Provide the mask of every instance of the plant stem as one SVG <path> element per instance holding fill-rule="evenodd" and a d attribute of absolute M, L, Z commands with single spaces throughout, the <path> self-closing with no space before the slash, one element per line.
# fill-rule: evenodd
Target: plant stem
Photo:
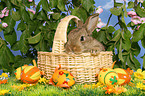
<path fill-rule="evenodd" d="M 112 14 L 110 14 L 106 27 L 109 25 L 110 20 L 112 16 Z"/>

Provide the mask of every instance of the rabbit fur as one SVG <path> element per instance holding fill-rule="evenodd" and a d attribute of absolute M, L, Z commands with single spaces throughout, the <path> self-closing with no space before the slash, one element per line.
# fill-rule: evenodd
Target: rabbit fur
<path fill-rule="evenodd" d="M 70 54 L 71 53 L 79 54 L 83 52 L 86 52 L 97 53 L 101 51 L 105 50 L 103 45 L 101 43 L 91 36 L 93 31 L 94 31 L 98 23 L 99 15 L 98 13 L 91 15 L 86 21 L 84 25 L 82 22 L 83 21 L 79 21 L 76 29 L 74 29 L 71 31 L 70 32 L 68 35 L 68 40 L 65 45 L 64 48 L 65 46 L 65 52 Z"/>

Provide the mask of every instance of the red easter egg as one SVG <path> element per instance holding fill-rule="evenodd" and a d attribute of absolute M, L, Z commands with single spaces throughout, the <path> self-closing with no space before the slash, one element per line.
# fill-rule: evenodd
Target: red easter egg
<path fill-rule="evenodd" d="M 24 68 L 21 74 L 21 80 L 22 82 L 32 84 L 37 83 L 40 78 L 41 74 L 40 75 L 40 70 L 35 66 L 26 66 L 28 67 Z"/>

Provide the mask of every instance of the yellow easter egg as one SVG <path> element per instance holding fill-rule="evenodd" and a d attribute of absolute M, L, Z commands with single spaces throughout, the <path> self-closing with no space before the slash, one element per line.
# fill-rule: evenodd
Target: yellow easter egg
<path fill-rule="evenodd" d="M 75 80 L 73 75 L 69 72 L 65 70 L 57 70 L 53 75 L 52 77 L 53 81 L 53 83 L 57 86 L 58 86 L 62 84 L 68 84 L 66 85 L 71 86 L 75 84 Z"/>
<path fill-rule="evenodd" d="M 114 70 L 118 75 L 118 84 L 120 85 L 124 85 L 129 83 L 131 79 L 131 77 L 129 73 L 124 69 L 120 68 L 115 68 Z"/>
<path fill-rule="evenodd" d="M 29 65 L 25 65 L 20 67 L 18 67 L 14 72 L 14 76 L 15 74 L 16 79 L 20 80 L 21 78 L 21 76 L 20 76 L 23 69 Z"/>
<path fill-rule="evenodd" d="M 104 68 L 99 72 L 98 77 L 98 81 L 99 81 L 104 84 L 109 85 L 113 85 L 117 84 L 118 79 L 118 75 L 117 74 L 113 69 L 109 68 Z"/>

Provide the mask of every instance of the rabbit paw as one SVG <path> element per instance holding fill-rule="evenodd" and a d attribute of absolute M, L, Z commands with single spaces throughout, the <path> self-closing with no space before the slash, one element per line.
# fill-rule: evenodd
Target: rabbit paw
<path fill-rule="evenodd" d="M 92 48 L 91 53 L 91 55 L 99 55 L 100 51 L 94 50 Z"/>

